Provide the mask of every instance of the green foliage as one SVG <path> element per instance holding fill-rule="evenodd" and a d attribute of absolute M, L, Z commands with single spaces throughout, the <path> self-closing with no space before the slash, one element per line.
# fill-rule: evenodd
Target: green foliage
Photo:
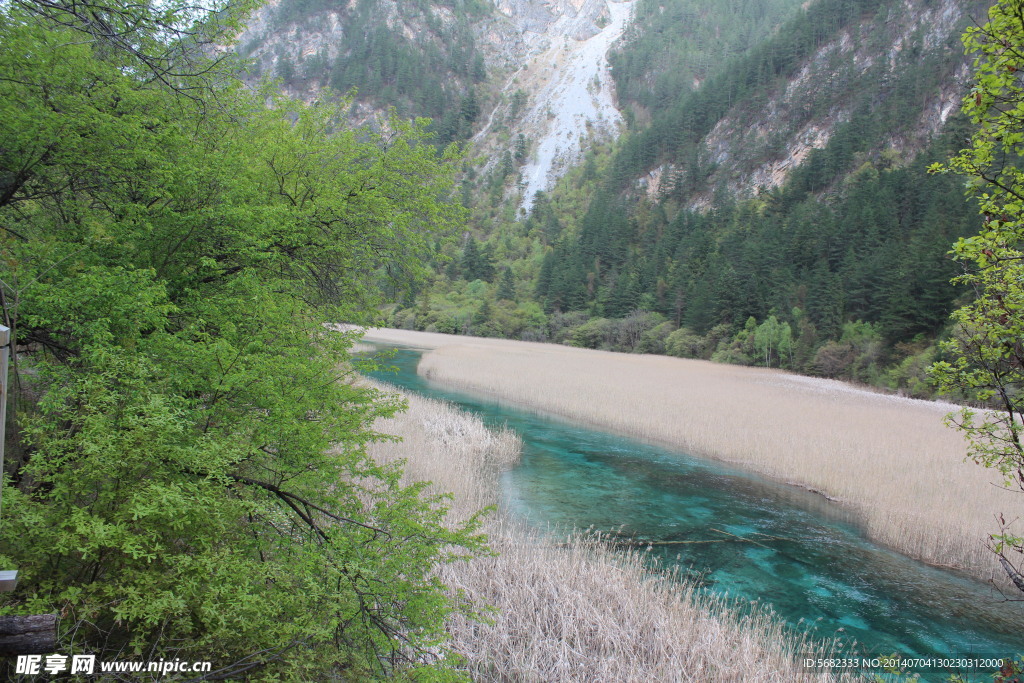
<path fill-rule="evenodd" d="M 770 367 L 774 364 L 778 365 L 783 364 L 787 365 L 791 362 L 792 346 L 792 331 L 789 323 L 779 321 L 776 316 L 772 315 L 755 329 L 753 337 L 754 348 L 762 359 L 765 366 Z"/>
<path fill-rule="evenodd" d="M 613 329 L 611 321 L 604 318 L 591 318 L 586 322 L 573 330 L 571 337 L 571 345 L 579 347 L 596 349 L 601 348 L 613 338 Z"/>
<path fill-rule="evenodd" d="M 1007 487 L 1024 490 L 1024 446 L 1021 442 L 1024 419 L 1024 221 L 1024 172 L 1019 161 L 1024 150 L 1024 91 L 1019 76 L 1024 67 L 1024 4 L 1019 0 L 1003 0 L 990 8 L 988 24 L 968 29 L 962 40 L 967 51 L 977 53 L 974 83 L 962 106 L 977 128 L 970 137 L 970 144 L 944 166 L 936 164 L 932 171 L 961 173 L 970 177 L 969 192 L 977 198 L 984 221 L 981 233 L 960 239 L 953 248 L 954 257 L 968 268 L 956 281 L 972 288 L 976 298 L 953 313 L 958 331 L 943 347 L 950 359 L 937 362 L 931 371 L 941 388 L 994 408 L 990 410 L 965 409 L 949 418 L 970 440 L 969 458 L 1000 473 Z M 1024 552 L 1024 538 L 1005 526 L 993 537 L 994 547 L 1017 586 L 1024 592 L 1024 582 L 1003 555 L 1008 551 Z"/>
<path fill-rule="evenodd" d="M 549 310 L 591 310 L 599 307 L 604 316 L 621 317 L 648 296 L 648 308 L 701 335 L 722 322 L 737 326 L 751 316 L 762 322 L 774 314 L 790 325 L 794 340 L 801 337 L 796 318 L 777 313 L 800 308 L 805 342 L 817 344 L 840 337 L 844 321 L 859 319 L 879 326 L 887 343 L 908 341 L 919 334 L 936 335 L 944 325 L 957 292 L 947 281 L 956 271 L 945 255 L 945 245 L 970 230 L 971 208 L 958 197 L 956 179 L 928 177 L 923 161 L 902 168 L 885 169 L 849 183 L 844 194 L 826 199 L 807 196 L 797 199 L 788 186 L 760 201 L 723 202 L 708 213 L 680 210 L 670 220 L 664 206 L 639 204 L 630 211 L 625 204 L 596 196 L 582 222 L 578 236 L 564 233 L 545 258 L 534 292 Z M 954 139 L 955 128 L 928 153 L 933 158 Z M 530 221 L 547 222 L 554 209 L 542 204 L 541 216 Z"/>
<path fill-rule="evenodd" d="M 936 345 L 929 345 L 919 350 L 911 348 L 903 361 L 897 364 L 888 371 L 887 376 L 888 386 L 914 398 L 928 398 L 932 396 L 933 390 L 929 373 L 930 367 L 937 361 L 938 351 Z"/>
<path fill-rule="evenodd" d="M 459 224 L 462 210 L 449 199 L 456 157 L 437 153 L 421 126 L 390 120 L 381 135 L 347 129 L 341 105 L 309 108 L 240 89 L 225 63 L 172 61 L 180 69 L 155 70 L 188 34 L 148 34 L 127 46 L 89 37 L 90 24 L 56 20 L 8 4 L 0 9 L 0 226 L 0 273 L 5 319 L 16 332 L 18 393 L 8 450 L 0 557 L 20 571 L 20 588 L 0 601 L 3 614 L 59 612 L 62 651 L 97 653 L 102 660 L 131 657 L 212 660 L 225 676 L 262 675 L 277 679 L 358 678 L 455 662 L 444 645 L 443 619 L 453 610 L 470 609 L 444 591 L 432 574 L 437 564 L 484 552 L 477 519 L 453 528 L 445 520 L 445 500 L 401 484 L 398 468 L 377 466 L 365 455 L 375 420 L 400 408 L 394 401 L 351 383 L 348 349 L 353 337 L 324 329 L 324 321 L 370 322 L 382 281 L 403 284 L 422 276 L 433 241 Z M 125 15 L 147 12 L 145 5 L 115 5 Z"/>
<path fill-rule="evenodd" d="M 636 350 L 641 353 L 660 354 L 667 354 L 668 339 L 675 331 L 675 325 L 669 321 L 656 323 L 652 328 L 641 331 L 640 341 L 637 345 Z"/>
<path fill-rule="evenodd" d="M 882 338 L 871 324 L 859 320 L 843 324 L 840 339 L 827 342 L 818 348 L 810 364 L 815 373 L 828 377 L 844 377 L 867 383 L 874 383 L 879 373 L 878 367 L 882 351 Z"/>
<path fill-rule="evenodd" d="M 489 281 L 494 278 L 494 268 L 493 247 L 488 243 L 483 248 L 479 247 L 477 241 L 472 237 L 468 237 L 462 254 L 460 273 L 462 278 L 469 281 L 480 280 Z"/>
<path fill-rule="evenodd" d="M 512 274 L 511 268 L 506 266 L 502 273 L 502 275 L 496 295 L 497 299 L 515 300 L 516 298 L 514 278 Z"/>
<path fill-rule="evenodd" d="M 705 358 L 705 338 L 695 333 L 690 329 L 685 327 L 681 327 L 669 334 L 665 342 L 665 353 L 669 355 L 686 358 Z"/>

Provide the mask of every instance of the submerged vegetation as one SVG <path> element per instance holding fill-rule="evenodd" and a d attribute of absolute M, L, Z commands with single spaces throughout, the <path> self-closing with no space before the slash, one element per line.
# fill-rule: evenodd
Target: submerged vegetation
<path fill-rule="evenodd" d="M 755 609 L 744 614 L 726 601 L 699 594 L 684 580 L 652 573 L 640 553 L 612 551 L 597 538 L 574 533 L 565 541 L 526 528 L 500 514 L 483 523 L 495 556 L 445 566 L 439 573 L 444 583 L 463 595 L 496 608 L 487 624 L 456 618 L 450 624 L 454 649 L 465 657 L 467 670 L 474 680 L 611 681 L 667 680 L 680 681 L 737 681 L 854 680 L 821 672 L 809 676 L 795 659 L 813 652 L 828 657 L 828 646 L 795 636 L 767 611 Z M 519 441 L 512 432 L 489 432 L 480 421 L 441 402 L 409 395 L 410 411 L 377 425 L 380 430 L 403 436 L 401 444 L 374 444 L 369 451 L 380 462 L 404 459 L 407 480 L 429 480 L 434 491 L 454 491 L 453 514 L 470 515 L 479 505 L 497 503 L 498 474 L 519 459 Z"/>

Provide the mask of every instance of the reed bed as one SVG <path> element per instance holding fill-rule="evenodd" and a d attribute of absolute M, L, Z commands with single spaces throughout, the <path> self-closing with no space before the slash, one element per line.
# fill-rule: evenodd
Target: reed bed
<path fill-rule="evenodd" d="M 807 488 L 853 509 L 871 538 L 896 550 L 932 564 L 965 570 L 982 579 L 1003 576 L 985 544 L 989 534 L 996 530 L 996 515 L 1016 509 L 1015 495 L 1000 488 L 993 473 L 965 460 L 966 444 L 959 433 L 943 424 L 943 417 L 956 406 L 880 394 L 833 381 L 797 376 L 784 372 L 665 357 L 621 354 L 544 344 L 461 337 L 393 330 L 370 330 L 364 339 L 430 348 L 419 365 L 420 374 L 456 388 L 486 394 L 508 402 L 742 466 L 775 479 Z"/>
<path fill-rule="evenodd" d="M 496 681 L 807 681 L 839 680 L 825 673 L 806 673 L 795 660 L 797 654 L 829 655 L 827 648 L 807 642 L 787 631 L 773 615 L 763 610 L 747 610 L 745 616 L 724 601 L 694 594 L 693 586 L 646 570 L 641 553 L 612 552 L 596 537 L 576 533 L 562 542 L 513 522 L 497 512 L 485 524 L 495 556 L 445 566 L 439 571 L 442 582 L 476 602 L 497 608 L 489 624 L 458 618 L 448 623 L 456 651 L 462 654 L 473 680 Z M 438 401 L 411 396 L 409 411 L 376 425 L 382 431 L 402 436 L 403 442 L 374 444 L 370 454 L 379 461 L 405 460 L 407 480 L 431 480 L 433 490 L 454 492 L 453 515 L 461 520 L 482 506 L 496 503 L 499 472 L 515 463 L 520 445 L 514 433 L 488 431 L 479 420 Z"/>
<path fill-rule="evenodd" d="M 379 390 L 402 395 L 408 401 L 408 409 L 389 419 L 377 420 L 375 430 L 401 438 L 400 442 L 383 442 L 372 444 L 370 454 L 376 462 L 383 464 L 404 460 L 403 484 L 426 481 L 431 482 L 427 489 L 431 493 L 451 493 L 453 497 L 448 516 L 449 522 L 460 523 L 484 507 L 498 504 L 499 474 L 519 461 L 521 447 L 520 437 L 510 430 L 490 430 L 477 418 L 461 412 L 444 402 L 407 394 L 392 386 L 379 382 L 363 380 Z"/>

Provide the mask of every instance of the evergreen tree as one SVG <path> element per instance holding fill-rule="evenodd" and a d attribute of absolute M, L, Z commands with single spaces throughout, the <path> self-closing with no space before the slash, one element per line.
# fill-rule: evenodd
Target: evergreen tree
<path fill-rule="evenodd" d="M 511 268 L 507 266 L 503 269 L 502 275 L 496 295 L 497 300 L 508 300 L 513 301 L 516 299 L 515 290 L 515 284 Z"/>
<path fill-rule="evenodd" d="M 472 322 L 472 334 L 479 336 L 490 336 L 491 330 L 490 322 L 492 313 L 489 300 L 484 299 L 473 315 Z"/>
<path fill-rule="evenodd" d="M 478 246 L 476 241 L 471 235 L 467 240 L 465 245 L 461 262 L 461 271 L 463 278 L 469 281 L 481 279 L 481 258 Z"/>
<path fill-rule="evenodd" d="M 470 88 L 467 93 L 461 100 L 459 110 L 462 118 L 466 123 L 471 125 L 478 117 L 480 113 L 479 105 L 476 98 L 475 89 Z"/>
<path fill-rule="evenodd" d="M 528 148 L 526 139 L 523 133 L 519 133 L 516 137 L 514 152 L 515 160 L 520 163 L 525 162 Z"/>
<path fill-rule="evenodd" d="M 476 276 L 479 279 L 489 282 L 493 280 L 495 276 L 495 266 L 494 247 L 492 242 L 486 242 L 483 247 L 479 252 Z"/>
<path fill-rule="evenodd" d="M 534 291 L 534 295 L 537 300 L 541 302 L 547 302 L 552 285 L 556 258 L 554 251 L 549 251 L 545 256 L 543 260 Z"/>

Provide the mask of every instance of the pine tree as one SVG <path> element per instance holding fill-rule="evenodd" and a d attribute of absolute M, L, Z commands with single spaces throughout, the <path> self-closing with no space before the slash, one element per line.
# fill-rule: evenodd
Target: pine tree
<path fill-rule="evenodd" d="M 465 280 L 470 281 L 481 279 L 481 257 L 476 240 L 471 235 L 467 240 L 464 250 L 461 262 L 461 272 L 462 276 Z"/>
<path fill-rule="evenodd" d="M 489 282 L 493 281 L 495 274 L 495 266 L 494 247 L 492 242 L 486 242 L 483 247 L 479 252 L 476 276 L 479 279 Z"/>
<path fill-rule="evenodd" d="M 519 133 L 516 138 L 514 152 L 515 160 L 520 163 L 525 162 L 528 148 L 526 139 L 523 133 Z"/>
<path fill-rule="evenodd" d="M 471 124 L 476 121 L 480 113 L 480 109 L 476 97 L 475 89 L 470 88 L 465 96 L 461 100 L 459 110 L 462 118 L 466 123 Z"/>
<path fill-rule="evenodd" d="M 491 315 L 492 315 L 490 303 L 488 299 L 484 299 L 481 304 L 474 313 L 471 324 L 472 326 L 472 334 L 479 336 L 490 336 L 491 331 Z"/>
<path fill-rule="evenodd" d="M 502 275 L 496 295 L 497 300 L 508 300 L 513 301 L 516 299 L 515 292 L 515 284 L 511 268 L 507 265 L 503 270 Z"/>

